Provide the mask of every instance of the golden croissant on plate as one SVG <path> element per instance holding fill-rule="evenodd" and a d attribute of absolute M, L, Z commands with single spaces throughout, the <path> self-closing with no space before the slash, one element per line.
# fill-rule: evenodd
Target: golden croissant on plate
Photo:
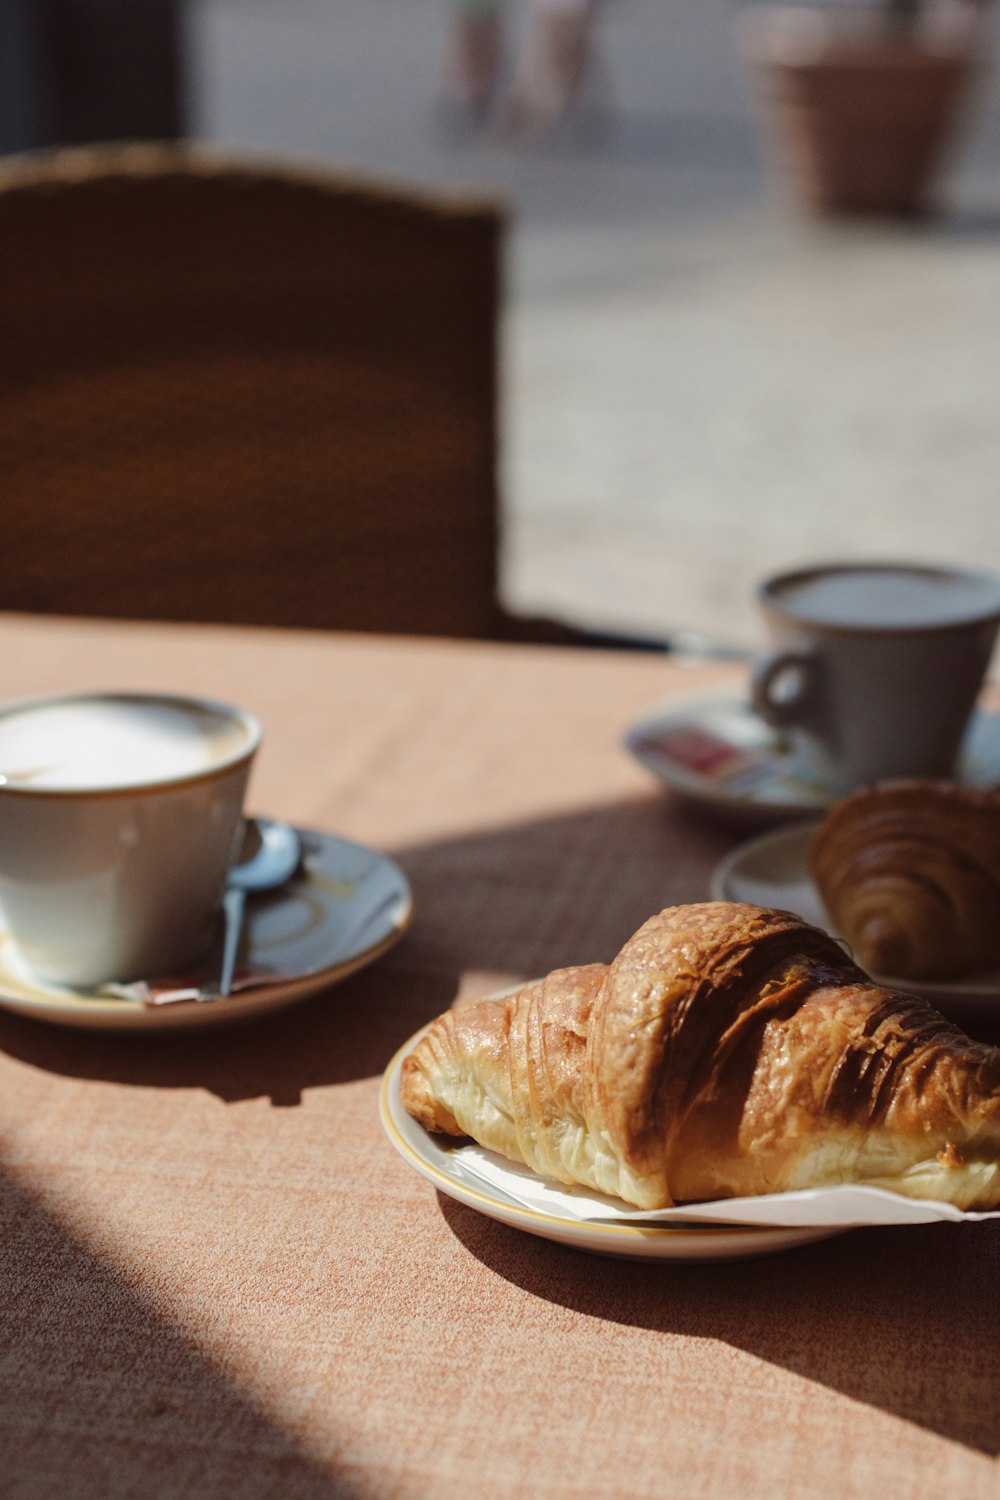
<path fill-rule="evenodd" d="M 972 1041 L 923 1001 L 876 987 L 831 938 L 787 912 L 720 902 L 668 908 L 642 926 L 611 963 L 559 970 L 507 997 L 474 1003 L 439 1016 L 403 1062 L 401 1094 L 404 1107 L 430 1131 L 472 1139 L 547 1178 L 592 1188 L 648 1210 L 683 1202 L 864 1182 L 915 1196 L 948 1200 L 964 1208 L 1000 1204 L 1000 1050 Z"/>
<path fill-rule="evenodd" d="M 829 916 L 860 962 L 869 971 L 902 979 L 954 978 L 1000 965 L 1000 793 L 945 783 L 910 781 L 884 784 L 858 791 L 836 804 L 815 833 L 810 852 L 810 871 Z"/>

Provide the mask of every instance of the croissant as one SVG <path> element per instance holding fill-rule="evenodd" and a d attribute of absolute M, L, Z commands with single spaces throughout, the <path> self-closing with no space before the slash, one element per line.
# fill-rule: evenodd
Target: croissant
<path fill-rule="evenodd" d="M 405 1109 L 431 1132 L 471 1137 L 485 1147 L 562 1183 L 583 1185 L 648 1210 L 675 1203 L 862 1182 L 969 1207 L 1000 1203 L 1000 1050 L 972 1041 L 923 1001 L 875 986 L 830 937 L 785 911 L 720 902 L 669 908 L 645 923 L 611 963 L 561 969 L 505 998 L 476 1002 L 438 1017 L 403 1062 L 400 1095 Z"/>
<path fill-rule="evenodd" d="M 815 834 L 810 851 L 810 873 L 831 919 L 864 968 L 878 974 L 913 980 L 957 977 L 1000 964 L 1000 793 L 941 782 L 893 782 L 855 792 L 834 806 Z"/>

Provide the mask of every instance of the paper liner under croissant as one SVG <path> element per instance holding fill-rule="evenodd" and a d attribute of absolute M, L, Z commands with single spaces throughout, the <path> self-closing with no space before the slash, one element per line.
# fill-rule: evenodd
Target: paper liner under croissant
<path fill-rule="evenodd" d="M 1000 1203 L 1000 1051 L 974 1042 L 922 1001 L 876 987 L 828 936 L 786 912 L 721 902 L 666 909 L 641 927 L 611 964 L 561 970 L 511 996 L 468 1006 L 440 1017 L 404 1063 L 401 1088 L 403 1106 L 431 1131 L 466 1136 L 557 1181 L 582 1184 L 647 1209 L 681 1202 L 858 1182 L 974 1208 Z"/>

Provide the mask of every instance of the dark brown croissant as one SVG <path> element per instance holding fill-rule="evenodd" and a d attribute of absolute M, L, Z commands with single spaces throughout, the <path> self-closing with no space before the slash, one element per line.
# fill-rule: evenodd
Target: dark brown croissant
<path fill-rule="evenodd" d="M 1000 1050 L 973 1042 L 922 1001 L 876 987 L 827 935 L 784 912 L 728 902 L 670 908 L 647 921 L 610 964 L 560 970 L 506 998 L 479 1002 L 441 1015 L 404 1061 L 401 1086 L 403 1106 L 430 1131 L 473 1139 L 544 1176 L 597 1189 L 648 1210 L 680 1202 L 860 1182 L 969 1207 L 1000 1203 Z"/>
<path fill-rule="evenodd" d="M 953 978 L 1000 964 L 1000 793 L 936 782 L 897 782 L 860 790 L 835 805 L 817 831 L 810 852 L 811 873 L 829 916 L 863 967 L 875 973 L 902 979 Z"/>

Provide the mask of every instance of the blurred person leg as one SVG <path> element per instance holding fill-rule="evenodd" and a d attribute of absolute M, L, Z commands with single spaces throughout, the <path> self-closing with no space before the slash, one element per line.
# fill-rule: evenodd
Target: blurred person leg
<path fill-rule="evenodd" d="M 446 48 L 442 104 L 448 121 L 454 126 L 475 127 L 483 122 L 491 112 L 503 62 L 502 0 L 455 0 Z"/>
<path fill-rule="evenodd" d="M 505 131 L 513 140 L 532 140 L 548 134 L 572 114 L 580 103 L 584 87 L 592 77 L 595 65 L 595 22 L 601 0 L 532 0 L 525 39 L 505 113 Z"/>

